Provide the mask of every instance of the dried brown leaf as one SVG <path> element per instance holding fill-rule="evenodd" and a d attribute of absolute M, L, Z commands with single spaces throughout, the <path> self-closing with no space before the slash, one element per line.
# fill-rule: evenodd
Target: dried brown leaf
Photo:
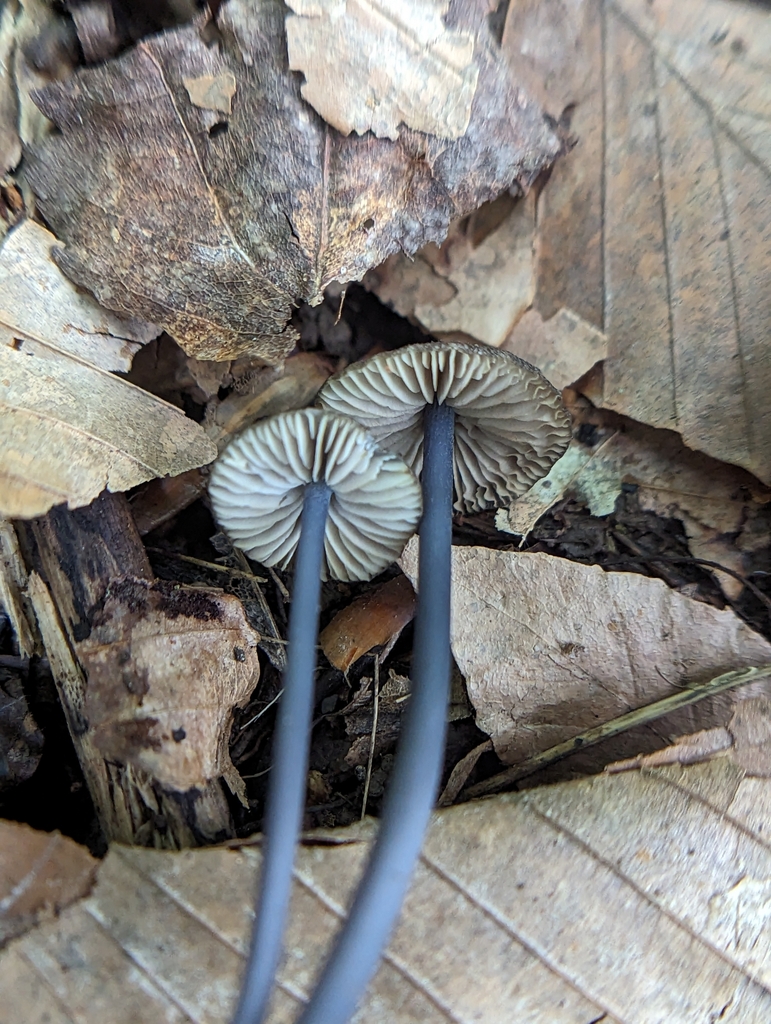
<path fill-rule="evenodd" d="M 771 265 L 768 261 L 771 201 L 771 96 L 768 89 L 771 23 L 761 7 L 718 0 L 651 4 L 644 0 L 581 0 L 567 9 L 561 0 L 526 0 L 510 6 L 502 44 L 518 74 L 556 119 L 565 113 L 580 143 L 555 169 L 539 200 L 535 309 L 547 321 L 563 306 L 608 335 L 603 404 L 642 422 L 678 431 L 687 445 L 721 460 L 740 465 L 771 482 L 771 412 L 766 397 L 771 387 L 771 358 L 766 340 L 771 326 Z"/>
<path fill-rule="evenodd" d="M 522 316 L 500 347 L 537 366 L 552 384 L 559 389 L 563 389 L 576 381 L 590 370 L 594 364 L 605 359 L 607 354 L 607 338 L 598 330 L 567 309 L 560 309 L 549 321 L 544 321 L 536 311 L 531 309 Z"/>
<path fill-rule="evenodd" d="M 99 862 L 83 847 L 56 832 L 50 833 L 35 830 L 24 824 L 10 821 L 0 821 L 0 946 L 31 928 L 42 919 L 49 918 L 88 893 L 95 879 Z"/>
<path fill-rule="evenodd" d="M 479 727 L 490 735 L 500 758 L 510 765 L 545 750 L 590 727 L 665 696 L 687 685 L 709 679 L 733 668 L 744 668 L 770 661 L 771 645 L 734 615 L 680 595 L 658 580 L 631 573 L 611 572 L 543 554 L 520 553 L 461 546 L 453 550 L 452 644 L 454 656 L 465 678 Z M 732 702 L 770 691 L 769 683 L 761 682 L 669 716 L 658 736 L 671 737 L 701 728 L 727 724 Z M 413 579 L 417 569 L 417 545 L 413 540 L 400 563 Z M 614 746 L 614 757 L 625 756 L 625 749 Z"/>
<path fill-rule="evenodd" d="M 473 215 L 452 225 L 447 240 L 438 248 L 434 245 L 425 246 L 412 260 L 403 254 L 395 255 L 368 274 L 365 283 L 383 301 L 402 315 L 408 316 L 437 337 L 465 336 L 499 347 L 533 300 L 535 286 L 533 244 L 535 201 L 531 196 L 513 205 L 511 197 L 506 194 Z"/>
<path fill-rule="evenodd" d="M 464 805 L 436 814 L 398 929 L 355 1020 L 359 1024 L 442 1024 L 472 1020 L 487 1024 L 526 1019 L 531 1024 L 657 1024 L 662 1021 L 695 1024 L 718 1018 L 725 1024 L 762 1024 L 771 1013 L 771 960 L 767 903 L 771 860 L 765 837 L 771 824 L 771 790 L 768 780 L 748 777 L 728 753 L 706 764 L 598 777 Z M 5 994 L 0 1019 L 40 1023 L 45 992 L 57 994 L 49 1020 L 120 1024 L 141 1020 L 226 1022 L 229 1018 L 248 945 L 249 901 L 260 859 L 257 848 L 212 849 L 175 853 L 113 847 L 102 865 L 94 892 L 54 921 L 34 929 L 0 955 L 0 980 Z M 336 834 L 340 844 L 306 845 L 299 850 L 288 942 L 269 1022 L 285 1024 L 297 1018 L 359 875 L 373 830 L 367 821 Z"/>
<path fill-rule="evenodd" d="M 113 582 L 88 638 L 76 645 L 78 657 L 89 675 L 84 710 L 94 744 L 106 758 L 140 768 L 167 786 L 184 792 L 223 775 L 234 790 L 242 793 L 243 786 L 229 759 L 228 746 L 233 708 L 244 706 L 259 680 L 258 635 L 247 623 L 241 602 L 219 591 L 125 577 Z"/>
<path fill-rule="evenodd" d="M 13 57 L 16 40 L 15 34 L 16 26 L 17 7 L 15 2 L 4 3 L 0 16 L 0 178 L 16 167 L 21 157 L 21 142 L 18 132 L 18 103 L 13 73 Z"/>
<path fill-rule="evenodd" d="M 348 0 L 342 4 L 334 0 L 290 0 L 289 6 L 296 13 L 286 19 L 289 67 L 305 75 L 301 94 L 327 122 L 344 134 L 372 132 L 376 136 L 397 140 L 401 125 L 443 138 L 458 139 L 468 127 L 479 74 L 474 58 L 474 34 L 445 23 L 450 0 L 428 0 L 412 5 L 399 4 L 398 0 Z"/>
<path fill-rule="evenodd" d="M 53 343 L 64 352 L 107 370 L 128 371 L 134 355 L 142 345 L 159 335 L 160 327 L 134 319 L 124 320 L 104 310 L 89 296 L 78 290 L 62 273 L 50 257 L 58 239 L 39 224 L 27 219 L 7 235 L 0 251 L 0 343 L 13 346 L 14 334 L 22 332 Z"/>
<path fill-rule="evenodd" d="M 467 131 L 453 142 L 405 129 L 398 142 L 341 136 L 322 121 L 300 96 L 300 80 L 286 66 L 283 4 L 275 0 L 231 0 L 220 8 L 218 26 L 222 43 L 206 44 L 199 24 L 150 37 L 116 60 L 78 73 L 70 82 L 40 91 L 36 100 L 62 131 L 31 154 L 29 173 L 46 219 L 68 246 L 56 256 L 66 273 L 110 308 L 161 323 L 191 354 L 224 360 L 247 350 L 275 363 L 293 346 L 293 333 L 286 325 L 296 299 L 319 300 L 328 282 L 360 279 L 367 270 L 398 249 L 410 253 L 445 236 L 450 220 L 469 211 L 517 181 L 524 187 L 559 153 L 561 144 L 537 108 L 512 83 L 485 25 L 486 2 L 457 5 L 457 29 L 475 32 L 479 80 Z M 193 105 L 183 80 L 228 75 L 236 79 L 231 116 Z"/>
<path fill-rule="evenodd" d="M 358 598 L 336 615 L 319 635 L 319 643 L 325 655 L 332 665 L 344 672 L 359 658 L 374 648 L 385 644 L 401 631 L 413 618 L 415 610 L 415 595 L 410 581 L 405 576 L 398 576 Z"/>
<path fill-rule="evenodd" d="M 73 508 L 90 503 L 102 490 L 123 491 L 153 477 L 172 475 L 209 462 L 216 456 L 216 449 L 199 426 L 174 407 L 87 362 L 70 357 L 54 346 L 18 332 L 17 346 L 0 345 L 0 514 L 18 518 L 38 516 L 64 500 Z"/>
<path fill-rule="evenodd" d="M 65 500 L 72 508 L 88 504 L 103 490 L 121 491 L 158 476 L 174 475 L 210 462 L 217 452 L 199 425 L 172 406 L 106 371 L 128 368 L 135 350 L 158 331 L 154 326 L 134 320 L 124 321 L 100 308 L 92 299 L 78 292 L 49 258 L 56 239 L 40 226 L 27 220 L 8 235 L 0 252 L 0 515 L 23 518 L 38 516 Z"/>

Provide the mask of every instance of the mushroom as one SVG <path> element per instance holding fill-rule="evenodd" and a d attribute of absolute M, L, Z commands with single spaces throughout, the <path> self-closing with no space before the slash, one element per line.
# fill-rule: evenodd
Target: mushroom
<path fill-rule="evenodd" d="M 342 1024 L 351 1016 L 374 971 L 399 912 L 419 852 L 434 803 L 442 765 L 450 673 L 450 577 L 453 493 L 456 510 L 468 512 L 507 506 L 545 474 L 566 449 L 570 439 L 570 419 L 555 388 L 534 367 L 512 355 L 483 345 L 438 342 L 419 344 L 380 354 L 329 379 L 318 394 L 321 407 L 356 418 L 386 450 L 399 453 L 421 477 L 424 511 L 420 526 L 419 581 L 412 674 L 412 691 L 375 845 L 346 921 L 313 995 L 300 1018 L 300 1024 Z"/>
<path fill-rule="evenodd" d="M 278 415 L 253 425 L 228 446 L 213 467 L 209 490 L 214 515 L 236 545 L 264 565 L 286 567 L 294 557 L 293 597 L 290 610 L 287 662 L 276 726 L 264 825 L 265 847 L 250 954 L 235 1023 L 251 1024 L 264 1018 L 280 956 L 290 893 L 294 850 L 302 822 L 314 691 L 314 675 L 321 577 L 366 581 L 396 560 L 416 528 L 421 512 L 420 485 L 402 459 L 380 450 L 363 428 L 351 419 L 313 408 Z"/>

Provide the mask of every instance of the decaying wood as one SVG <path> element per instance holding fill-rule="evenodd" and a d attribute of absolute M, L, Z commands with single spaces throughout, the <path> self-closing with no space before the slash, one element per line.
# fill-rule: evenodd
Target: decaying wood
<path fill-rule="evenodd" d="M 46 582 L 35 572 L 29 581 L 29 590 L 71 734 L 102 828 L 108 840 L 170 848 L 200 845 L 231 834 L 230 813 L 219 780 L 181 792 L 163 785 L 147 771 L 106 755 L 97 745 L 87 717 L 87 673 L 81 648 L 93 630 L 94 620 L 113 581 L 128 574 L 138 580 L 152 580 L 152 571 L 124 497 L 105 493 L 88 508 L 71 511 L 58 507 L 32 523 L 31 532 Z M 113 680 L 119 689 L 123 684 L 117 679 Z"/>

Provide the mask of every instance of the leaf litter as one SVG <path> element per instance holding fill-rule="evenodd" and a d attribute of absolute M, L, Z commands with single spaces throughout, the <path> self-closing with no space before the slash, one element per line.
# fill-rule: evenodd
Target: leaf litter
<path fill-rule="evenodd" d="M 767 892 L 771 864 L 765 838 L 771 813 L 768 780 L 737 764 L 733 745 L 705 763 L 602 776 L 468 804 L 436 814 L 400 923 L 356 1020 L 369 1022 L 527 1019 L 535 1024 L 584 1024 L 597 1019 L 647 1024 L 664 1019 L 697 1022 L 718 1015 L 735 1024 L 766 1020 L 770 1009 Z M 32 929 L 0 955 L 7 1019 L 63 1021 L 101 1019 L 108 1000 L 113 1020 L 226 1021 L 229 1017 L 248 944 L 249 910 L 242 893 L 252 891 L 260 860 L 258 845 L 173 853 L 114 846 L 100 867 L 94 891 L 49 922 Z M 363 865 L 373 828 L 369 820 L 346 831 L 309 833 L 298 855 L 287 952 L 270 1021 L 289 1021 L 307 995 Z M 767 721 L 768 705 L 754 709 L 754 719 Z M 617 971 L 620 959 L 636 967 Z"/>
<path fill-rule="evenodd" d="M 763 475 L 763 421 L 754 390 L 765 379 L 767 360 L 754 341 L 770 317 L 745 297 L 748 274 L 763 279 L 757 256 L 764 229 L 764 90 L 745 87 L 763 64 L 760 42 L 768 30 L 756 9 L 716 1 L 699 13 L 632 2 L 582 3 L 556 18 L 556 4 L 512 6 L 502 37 L 515 77 L 549 111 L 563 145 L 569 131 L 577 143 L 523 200 L 537 169 L 492 201 L 510 180 L 444 205 L 413 264 L 397 253 L 367 274 L 366 285 L 413 322 L 441 336 L 470 337 L 503 346 L 546 368 L 577 411 L 573 464 L 498 518 L 522 540 L 523 552 L 487 513 L 455 521 L 457 659 L 477 709 L 451 724 L 444 801 L 502 767 L 480 725 L 492 732 L 499 754 L 526 765 L 528 752 L 745 664 L 769 661 L 767 642 L 724 606 L 769 633 L 767 614 L 753 606 L 770 570 L 767 491 L 747 470 Z M 767 869 L 757 859 L 766 814 L 767 690 L 765 682 L 576 755 L 561 770 L 535 775 L 526 785 L 595 772 L 617 757 L 628 770 L 449 810 L 439 819 L 400 931 L 360 1019 L 765 1020 L 769 1011 L 767 969 L 755 950 L 767 947 Z M 337 365 L 395 343 L 349 326 L 344 284 L 315 309 L 304 307 L 293 319 L 316 363 L 276 363 L 294 341 L 282 295 L 268 309 L 267 329 L 254 334 L 254 270 L 238 261 L 181 266 L 172 286 L 126 246 L 121 207 L 105 207 L 100 235 L 46 201 L 66 248 L 54 256 L 76 279 L 125 316 L 147 317 L 168 328 L 191 354 L 152 363 L 142 383 L 202 418 L 210 438 L 222 442 L 237 425 L 283 406 L 310 403 L 316 381 Z M 252 891 L 255 851 L 225 854 L 241 870 L 199 906 L 175 887 L 184 872 L 174 856 L 139 866 L 144 852 L 113 849 L 104 865 L 104 893 L 13 944 L 0 971 L 12 977 L 26 1010 L 61 1019 L 62 1005 L 82 1017 L 124 1005 L 129 1018 L 226 1020 L 244 946 L 244 893 Z M 205 474 L 193 471 L 148 485 L 133 499 L 162 575 L 198 585 L 223 582 L 242 602 L 268 663 L 249 705 L 236 711 L 231 756 L 245 778 L 250 811 L 239 812 L 240 832 L 258 829 L 275 701 L 279 690 L 287 579 L 206 541 Z M 318 687 L 322 718 L 313 734 L 308 822 L 334 824 L 358 818 L 361 792 L 340 765 L 350 756 L 371 782 L 377 808 L 398 720 L 387 711 L 379 729 L 372 704 L 372 666 L 393 680 L 409 676 L 410 625 L 391 651 L 379 611 L 344 638 L 348 677 L 322 659 Z M 90 102 L 97 113 L 116 69 L 155 56 L 189 125 L 201 125 L 199 152 L 237 154 L 256 73 L 231 62 L 247 8 L 230 2 L 219 21 L 225 47 L 201 51 L 199 24 L 148 41 L 103 67 L 47 92 L 70 113 Z M 302 852 L 292 944 L 274 1018 L 288 1021 L 295 1012 L 347 896 L 372 824 Z M 313 177 L 308 195 L 275 207 L 275 267 L 295 244 L 288 295 L 319 299 L 335 261 L 307 235 L 289 243 L 280 211 L 319 213 Z M 703 176 L 676 161 L 677 131 L 706 115 L 716 156 Z M 419 200 L 404 191 L 398 159 L 415 129 L 401 124 L 398 141 L 368 141 L 377 159 L 397 169 L 381 188 L 413 216 Z M 137 273 L 192 303 L 157 317 L 158 293 L 128 294 L 134 266 L 105 269 L 89 246 L 140 265 Z M 408 217 L 347 252 L 341 283 L 380 261 Z M 362 615 L 373 589 L 326 587 L 323 622 L 348 607 Z M 346 149 L 301 101 L 295 76 L 286 110 L 303 111 L 317 153 L 319 132 L 335 162 Z M 740 349 L 748 419 L 735 403 L 735 377 L 719 378 L 724 360 Z M 689 304 L 708 294 L 716 313 L 697 338 Z M 80 949 L 77 980 L 63 972 L 60 948 Z M 692 556 L 722 563 L 721 592 Z M 75 139 L 69 123 L 38 154 L 68 147 Z M 601 953 L 637 966 L 629 971 L 598 971 Z M 129 900 L 149 919 L 122 923 L 116 909 Z M 516 629 L 494 617 L 497 598 L 515 608 Z M 343 222 L 329 218 L 348 246 L 358 208 Z M 649 90 L 623 88 L 636 74 L 652 67 Z M 133 168 L 157 152 L 131 141 Z M 177 947 L 170 953 L 157 944 L 172 922 Z M 279 38 L 279 13 L 266 5 L 272 41 Z M 111 943 L 96 942 L 95 920 L 114 934 Z M 208 323 L 184 321 L 197 302 Z M 233 260 L 233 246 L 220 232 L 215 244 Z M 635 312 L 635 293 L 656 307 Z M 202 942 L 214 971 L 201 970 Z M 628 856 L 616 864 L 616 834 Z M 726 258 L 736 285 L 726 293 Z"/>
<path fill-rule="evenodd" d="M 459 25 L 474 34 L 479 77 L 469 123 L 463 135 L 453 141 L 405 130 L 396 142 L 340 135 L 329 128 L 301 98 L 299 80 L 285 65 L 284 7 L 275 0 L 231 0 L 219 10 L 216 25 L 196 24 L 142 40 L 134 50 L 98 68 L 80 70 L 71 81 L 38 91 L 36 101 L 61 132 L 32 151 L 27 172 L 45 218 L 67 245 L 56 254 L 62 269 L 108 308 L 161 323 L 193 356 L 221 360 L 249 352 L 274 363 L 289 353 L 296 338 L 288 323 L 296 300 L 318 301 L 329 282 L 356 280 L 395 250 L 413 252 L 425 242 L 442 240 L 452 217 L 470 210 L 518 180 L 524 189 L 559 154 L 563 145 L 538 108 L 516 89 L 486 30 L 486 4 L 471 1 L 458 7 Z M 193 104 L 184 81 L 229 76 L 236 79 L 232 115 Z"/>

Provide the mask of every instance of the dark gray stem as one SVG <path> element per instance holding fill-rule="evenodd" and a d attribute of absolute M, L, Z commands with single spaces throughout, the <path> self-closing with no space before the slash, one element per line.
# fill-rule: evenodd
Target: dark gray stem
<path fill-rule="evenodd" d="M 351 1017 L 374 972 L 398 916 L 417 860 L 436 796 L 443 762 L 450 674 L 450 599 L 453 475 L 454 411 L 447 406 L 435 405 L 426 409 L 422 481 L 424 508 L 420 529 L 419 587 L 412 666 L 412 690 L 375 845 L 348 916 L 317 987 L 298 1024 L 343 1024 Z"/>
<path fill-rule="evenodd" d="M 289 901 L 295 850 L 302 823 L 307 781 L 308 754 L 314 698 L 314 677 L 320 598 L 320 581 L 326 522 L 331 493 L 326 483 L 311 483 L 306 488 L 302 513 L 300 538 L 296 557 L 289 627 L 287 666 L 283 680 L 283 693 L 279 704 L 272 755 L 272 764 L 263 829 L 263 857 L 250 953 L 234 1024 L 257 1024 L 264 1019 L 281 954 Z"/>

